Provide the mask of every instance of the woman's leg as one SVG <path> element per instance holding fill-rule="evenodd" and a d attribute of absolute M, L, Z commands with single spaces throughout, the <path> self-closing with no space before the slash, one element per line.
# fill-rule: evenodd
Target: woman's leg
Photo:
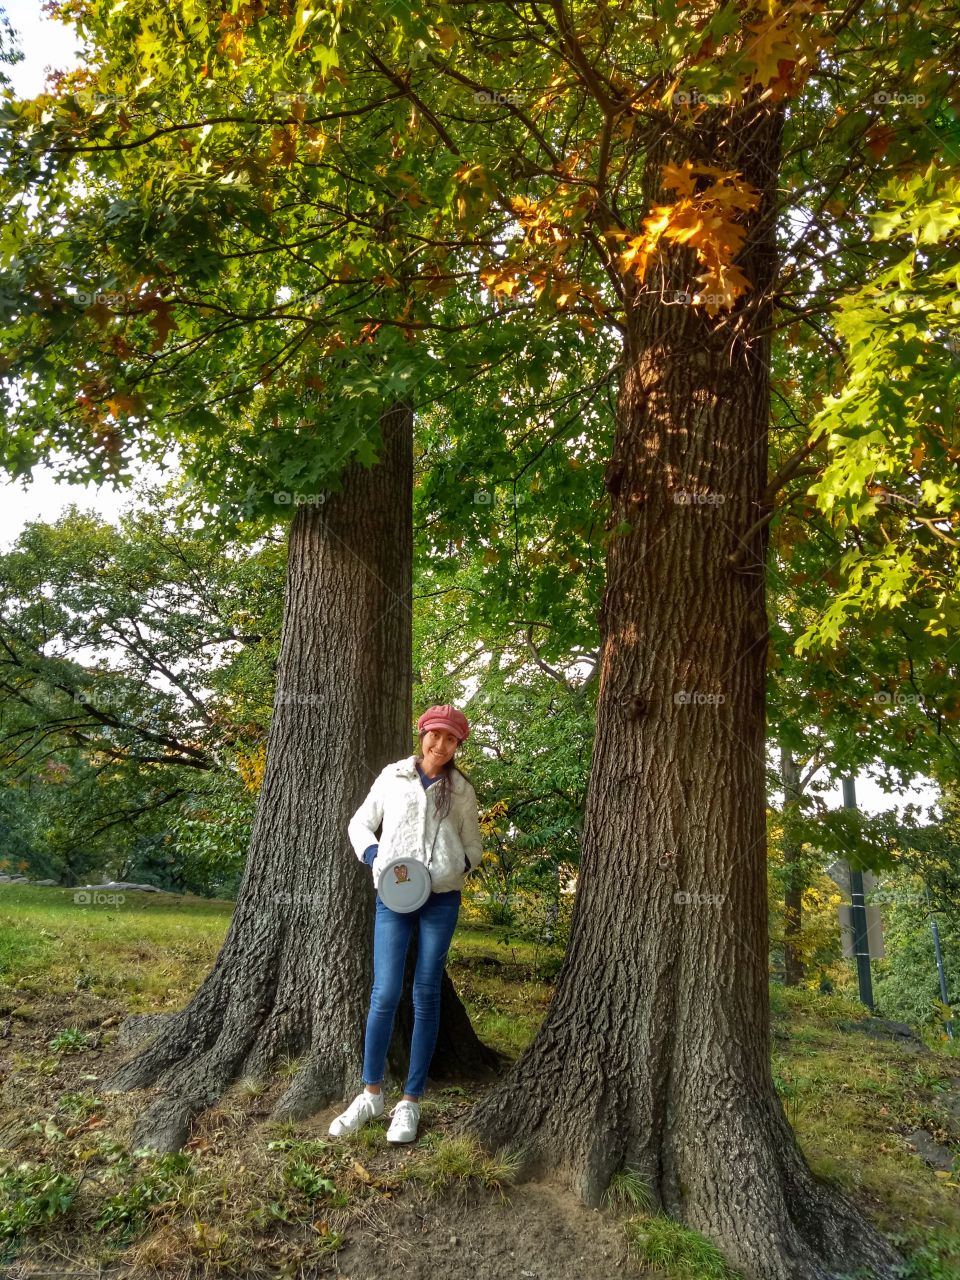
<path fill-rule="evenodd" d="M 427 1073 L 437 1041 L 440 1012 L 440 990 L 448 950 L 456 925 L 462 897 L 460 890 L 444 893 L 433 893 L 420 910 L 418 951 L 413 988 L 414 1024 L 411 1043 L 410 1062 L 404 1097 L 418 1102 L 424 1091 Z"/>
<path fill-rule="evenodd" d="M 375 1093 L 382 1083 L 396 1009 L 400 999 L 406 958 L 413 926 L 413 913 L 392 912 L 377 895 L 374 931 L 374 978 L 365 1035 L 362 1080 Z"/>

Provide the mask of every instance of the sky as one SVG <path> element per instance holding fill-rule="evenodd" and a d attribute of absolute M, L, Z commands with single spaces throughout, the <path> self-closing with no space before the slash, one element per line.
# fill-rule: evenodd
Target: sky
<path fill-rule="evenodd" d="M 56 482 L 52 468 L 36 467 L 30 484 L 19 481 L 4 484 L 0 473 L 0 551 L 7 551 L 29 519 L 54 520 L 72 501 L 85 509 L 91 508 L 107 520 L 114 521 L 122 507 L 132 500 L 132 492 L 114 490 L 111 486 L 71 485 Z M 0 7 L 5 10 L 20 38 L 18 42 L 25 55 L 24 61 L 6 70 L 18 96 L 33 96 L 43 91 L 47 69 L 70 70 L 79 63 L 75 38 L 67 25 L 43 16 L 39 0 L 0 0 Z M 926 807 L 936 800 L 936 790 L 931 786 L 915 786 L 900 795 L 886 796 L 870 778 L 862 776 L 857 779 L 857 800 L 862 810 L 874 813 L 910 802 Z M 839 808 L 843 801 L 839 784 L 834 790 L 822 796 L 826 803 Z M 141 475 L 155 480 L 170 478 L 168 473 L 145 468 Z"/>
<path fill-rule="evenodd" d="M 130 493 L 116 492 L 109 486 L 56 484 L 53 468 L 37 467 L 34 472 L 33 482 L 25 486 L 23 481 L 10 482 L 5 473 L 0 473 L 0 550 L 8 550 L 25 524 L 32 519 L 53 520 L 72 500 L 82 507 L 91 507 L 107 519 L 114 520 L 122 506 L 131 500 Z M 70 28 L 43 15 L 40 0 L 0 0 L 0 8 L 4 9 L 19 37 L 17 42 L 25 54 L 24 61 L 5 69 L 15 92 L 20 97 L 34 96 L 43 90 L 48 69 L 68 70 L 78 65 L 75 38 Z"/>

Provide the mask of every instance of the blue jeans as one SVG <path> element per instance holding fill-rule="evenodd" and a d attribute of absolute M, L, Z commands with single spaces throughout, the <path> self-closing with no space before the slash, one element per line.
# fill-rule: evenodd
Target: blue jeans
<path fill-rule="evenodd" d="M 377 894 L 374 933 L 374 979 L 366 1028 L 362 1079 L 364 1084 L 382 1083 L 395 1014 L 399 1003 L 409 942 L 415 925 L 419 927 L 418 950 L 413 987 L 414 1020 L 408 1076 L 404 1092 L 418 1098 L 422 1096 L 438 1033 L 440 1012 L 440 992 L 447 952 L 456 926 L 462 895 L 460 889 L 447 892 L 433 892 L 419 909 L 405 913 L 396 912 L 387 907 Z"/>

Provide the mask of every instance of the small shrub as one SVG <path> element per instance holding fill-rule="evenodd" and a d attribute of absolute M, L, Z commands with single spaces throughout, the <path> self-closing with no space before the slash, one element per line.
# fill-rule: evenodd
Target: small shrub
<path fill-rule="evenodd" d="M 507 926 L 513 924 L 515 917 L 515 910 L 508 895 L 496 895 L 491 893 L 484 906 L 484 913 L 489 923 L 498 926 Z"/>
<path fill-rule="evenodd" d="M 348 1202 L 348 1197 L 343 1193 L 338 1193 L 335 1182 L 324 1175 L 322 1171 L 302 1157 L 294 1156 L 288 1160 L 283 1173 L 284 1184 L 310 1200 L 331 1196 L 331 1203 L 341 1206 Z"/>
<path fill-rule="evenodd" d="M 0 1175 L 0 1240 L 12 1241 L 34 1228 L 49 1223 L 69 1210 L 80 1181 L 78 1177 L 60 1173 L 47 1165 L 32 1166 L 27 1162 Z"/>
<path fill-rule="evenodd" d="M 264 1204 L 256 1206 L 245 1214 L 245 1218 L 256 1228 L 260 1230 L 267 1230 L 276 1222 L 290 1223 L 291 1219 L 289 1207 L 281 1202 L 277 1201 L 269 1201 Z"/>
<path fill-rule="evenodd" d="M 48 1042 L 50 1048 L 57 1052 L 73 1052 L 81 1050 L 89 1046 L 92 1038 L 88 1033 L 76 1028 L 68 1028 L 60 1032 Z"/>

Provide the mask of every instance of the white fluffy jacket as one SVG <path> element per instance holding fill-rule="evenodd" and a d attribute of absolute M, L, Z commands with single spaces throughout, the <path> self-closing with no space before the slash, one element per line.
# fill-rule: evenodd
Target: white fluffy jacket
<path fill-rule="evenodd" d="M 476 795 L 473 786 L 455 770 L 452 774 L 451 812 L 437 823 L 435 794 L 439 781 L 425 790 L 412 755 L 384 767 L 374 781 L 367 796 L 349 822 L 347 835 L 359 860 L 371 844 L 378 843 L 378 851 L 372 866 L 374 885 L 378 887 L 383 866 L 393 858 L 403 856 L 416 859 L 429 865 L 433 892 L 445 892 L 462 888 L 466 879 L 465 858 L 469 860 L 471 872 L 480 863 L 483 850 Z M 378 841 L 376 830 L 382 821 L 382 833 Z"/>

